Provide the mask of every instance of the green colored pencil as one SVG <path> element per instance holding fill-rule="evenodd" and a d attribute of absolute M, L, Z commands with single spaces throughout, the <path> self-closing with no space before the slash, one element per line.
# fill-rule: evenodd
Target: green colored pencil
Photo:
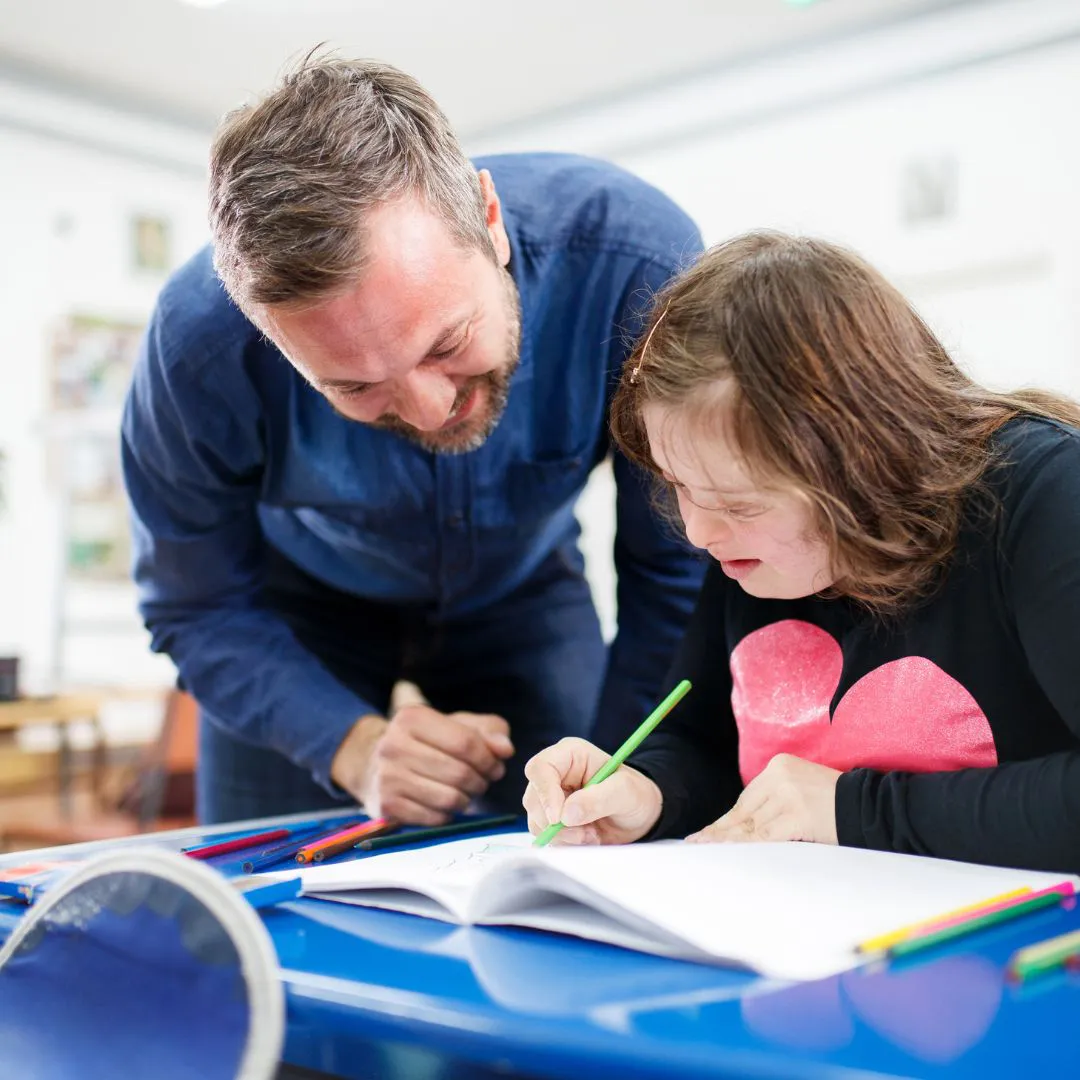
<path fill-rule="evenodd" d="M 1070 963 L 1080 963 L 1080 931 L 1073 931 L 1034 945 L 1018 949 L 1008 962 L 1006 970 L 1010 979 L 1019 981 L 1053 970 Z"/>
<path fill-rule="evenodd" d="M 1039 909 L 1060 903 L 1069 897 L 1059 891 L 1053 889 L 984 915 L 958 922 L 939 930 L 907 938 L 889 947 L 887 956 L 894 958 L 910 954 L 998 924 Z"/>
<path fill-rule="evenodd" d="M 614 773 L 692 687 L 690 681 L 685 679 L 680 682 L 586 783 L 586 787 L 602 782 Z M 538 835 L 534 841 L 534 846 L 539 847 L 545 846 L 565 827 L 562 822 L 554 822 Z"/>
<path fill-rule="evenodd" d="M 355 845 L 358 850 L 371 851 L 441 838 L 468 832 L 475 832 L 519 822 L 522 814 L 515 814 L 481 817 L 451 823 L 444 825 L 412 830 L 391 835 L 362 840 Z"/>

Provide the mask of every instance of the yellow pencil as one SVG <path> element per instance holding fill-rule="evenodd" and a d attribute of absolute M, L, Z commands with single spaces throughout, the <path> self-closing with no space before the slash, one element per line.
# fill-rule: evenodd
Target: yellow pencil
<path fill-rule="evenodd" d="M 1030 892 L 1030 887 L 1021 887 L 1014 890 L 933 917 L 863 941 L 856 947 L 859 952 L 876 952 L 885 950 L 902 940 L 927 928 L 963 915 L 971 913 Z"/>

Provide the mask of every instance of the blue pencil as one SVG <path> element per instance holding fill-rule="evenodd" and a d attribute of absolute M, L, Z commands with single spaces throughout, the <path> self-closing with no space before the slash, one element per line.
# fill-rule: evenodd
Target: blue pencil
<path fill-rule="evenodd" d="M 27 881 L 9 880 L 0 882 L 0 896 L 14 899 L 26 904 L 31 904 L 44 893 L 46 887 L 42 884 L 35 884 Z"/>
<path fill-rule="evenodd" d="M 317 839 L 319 835 L 330 836 L 349 826 L 345 825 L 336 825 L 330 828 L 321 823 L 313 826 L 306 826 L 293 832 L 289 839 L 263 849 L 244 861 L 241 868 L 244 873 L 255 873 L 284 860 L 294 858 L 300 847 Z M 360 818 L 359 822 L 366 821 L 366 818 Z"/>

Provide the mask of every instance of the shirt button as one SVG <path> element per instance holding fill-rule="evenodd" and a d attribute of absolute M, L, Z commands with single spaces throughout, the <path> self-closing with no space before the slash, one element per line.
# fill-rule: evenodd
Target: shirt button
<path fill-rule="evenodd" d="M 455 529 L 459 529 L 463 527 L 465 520 L 464 515 L 459 512 L 454 512 L 449 515 L 446 520 L 446 524 L 451 528 Z"/>

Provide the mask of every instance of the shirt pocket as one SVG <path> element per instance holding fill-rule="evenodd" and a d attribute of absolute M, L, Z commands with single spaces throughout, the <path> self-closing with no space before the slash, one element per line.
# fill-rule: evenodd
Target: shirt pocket
<path fill-rule="evenodd" d="M 502 515 L 497 524 L 513 527 L 520 531 L 532 531 L 569 505 L 573 504 L 587 480 L 590 469 L 589 460 L 585 454 L 573 454 L 562 457 L 533 461 L 521 461 L 510 464 L 506 474 L 506 497 L 501 502 Z"/>

